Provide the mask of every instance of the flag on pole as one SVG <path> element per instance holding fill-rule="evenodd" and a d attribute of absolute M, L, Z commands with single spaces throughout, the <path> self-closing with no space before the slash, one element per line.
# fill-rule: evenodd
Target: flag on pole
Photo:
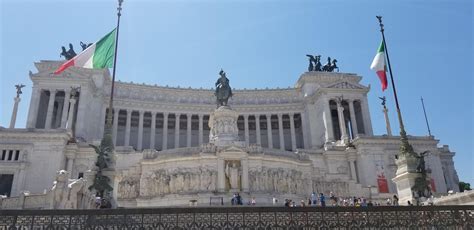
<path fill-rule="evenodd" d="M 372 65 L 371 63 L 370 69 L 375 70 L 381 82 L 382 86 L 382 91 L 384 91 L 387 87 L 386 65 L 385 60 L 385 51 L 384 42 L 382 41 L 377 51 L 377 53 L 373 60 Z"/>
<path fill-rule="evenodd" d="M 116 28 L 109 33 L 98 41 L 90 46 L 80 53 L 60 66 L 53 74 L 58 74 L 62 72 L 66 69 L 72 66 L 78 67 L 95 69 L 106 68 L 112 68 L 113 64 L 115 49 L 115 44 Z"/>

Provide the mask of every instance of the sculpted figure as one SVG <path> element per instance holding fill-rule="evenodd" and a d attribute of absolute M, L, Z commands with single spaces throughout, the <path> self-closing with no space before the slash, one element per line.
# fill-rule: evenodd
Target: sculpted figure
<path fill-rule="evenodd" d="M 88 48 L 88 47 L 92 45 L 92 43 L 87 44 L 82 42 L 81 40 L 80 45 L 83 51 Z"/>
<path fill-rule="evenodd" d="M 229 180 L 231 189 L 239 189 L 239 183 L 238 185 L 239 175 L 239 169 L 234 161 L 233 163 L 232 161 L 232 165 L 231 167 L 229 162 L 226 166 L 226 167 L 225 171 L 226 175 Z"/>
<path fill-rule="evenodd" d="M 77 209 L 78 207 L 78 194 L 82 192 L 82 191 L 85 187 L 85 180 L 82 178 L 79 179 L 74 181 L 68 185 L 68 195 L 69 195 L 66 199 L 64 208 L 69 209 Z"/>
<path fill-rule="evenodd" d="M 17 92 L 17 96 L 15 97 L 19 97 L 22 93 L 21 89 L 26 86 L 22 84 L 18 84 L 16 85 L 15 85 Z"/>
<path fill-rule="evenodd" d="M 51 206 L 49 206 L 53 209 L 63 209 L 65 206 L 65 202 L 67 198 L 67 185 L 68 175 L 67 171 L 63 170 L 61 170 L 57 172 L 56 179 L 50 191 L 51 197 L 51 202 L 50 200 Z"/>
<path fill-rule="evenodd" d="M 216 103 L 217 101 L 217 107 L 222 106 L 227 106 L 229 97 L 232 97 L 232 92 L 231 88 L 229 84 L 229 80 L 226 76 L 226 74 L 222 69 L 219 73 L 220 77 L 215 84 L 216 88 L 215 93 L 216 99 L 217 97 Z"/>

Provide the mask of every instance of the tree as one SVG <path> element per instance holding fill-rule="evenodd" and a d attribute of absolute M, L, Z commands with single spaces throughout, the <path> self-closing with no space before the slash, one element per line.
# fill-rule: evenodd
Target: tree
<path fill-rule="evenodd" d="M 468 183 L 460 181 L 459 184 L 459 188 L 460 192 L 468 191 L 471 190 L 470 185 L 470 183 Z"/>

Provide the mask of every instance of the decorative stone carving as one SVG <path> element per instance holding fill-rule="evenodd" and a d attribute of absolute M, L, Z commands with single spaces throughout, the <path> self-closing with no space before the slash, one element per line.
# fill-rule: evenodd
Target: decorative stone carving
<path fill-rule="evenodd" d="M 162 169 L 146 173 L 141 179 L 139 188 L 139 195 L 142 197 L 148 197 L 163 196 L 169 194 L 195 194 L 199 192 L 212 192 L 216 190 L 217 172 L 209 169 L 206 167 L 198 167 L 196 168 L 177 168 L 168 170 Z"/>
<path fill-rule="evenodd" d="M 209 142 L 218 146 L 227 145 L 235 141 L 239 141 L 237 122 L 238 116 L 237 112 L 233 111 L 230 107 L 226 106 L 221 106 L 213 112 L 210 117 L 208 125 L 210 126 Z"/>
<path fill-rule="evenodd" d="M 61 170 L 57 172 L 56 180 L 48 195 L 49 199 L 50 209 L 77 209 L 79 205 L 84 203 L 78 199 L 78 194 L 87 194 L 86 189 L 86 182 L 83 178 L 71 180 L 68 180 L 68 172 L 64 170 Z M 86 196 L 82 195 L 80 199 L 86 199 Z"/>
<path fill-rule="evenodd" d="M 264 167 L 260 168 L 252 168 L 249 172 L 250 191 L 255 192 L 270 192 L 284 194 L 289 194 L 287 193 L 303 195 L 308 194 L 311 192 L 307 189 L 311 188 L 311 182 L 308 178 L 303 176 L 303 173 L 297 170 L 290 170 L 282 168 L 271 168 Z"/>
<path fill-rule="evenodd" d="M 140 183 L 139 177 L 131 176 L 126 176 L 119 182 L 118 187 L 118 198 L 127 199 L 135 198 L 138 197 L 139 193 Z"/>

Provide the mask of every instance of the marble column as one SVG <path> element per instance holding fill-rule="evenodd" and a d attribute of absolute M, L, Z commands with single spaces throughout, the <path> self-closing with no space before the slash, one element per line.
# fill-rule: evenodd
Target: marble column
<path fill-rule="evenodd" d="M 245 192 L 249 192 L 249 165 L 247 157 L 246 159 L 241 159 L 242 170 L 241 179 L 242 191 Z"/>
<path fill-rule="evenodd" d="M 344 115 L 343 113 L 344 109 L 342 105 L 342 101 L 337 101 L 337 108 L 338 112 L 339 126 L 341 133 L 341 137 L 340 137 L 341 142 L 346 143 L 348 143 L 348 139 L 345 122 Z"/>
<path fill-rule="evenodd" d="M 192 133 L 192 114 L 186 114 L 187 120 L 187 134 L 186 145 L 187 147 L 191 147 L 192 142 L 191 141 L 192 135 L 191 131 Z"/>
<path fill-rule="evenodd" d="M 331 110 L 330 105 L 330 101 L 328 98 L 324 97 L 323 98 L 323 113 L 324 113 L 323 117 L 326 131 L 325 133 L 326 143 L 331 142 L 335 141 L 333 126 Z"/>
<path fill-rule="evenodd" d="M 280 150 L 285 150 L 285 145 L 284 138 L 283 127 L 282 114 L 279 114 L 277 115 L 278 119 L 279 134 Z"/>
<path fill-rule="evenodd" d="M 141 110 L 139 112 L 139 118 L 138 133 L 138 137 L 137 150 L 141 151 L 142 150 L 143 142 L 143 130 L 144 116 L 144 112 L 145 111 Z"/>
<path fill-rule="evenodd" d="M 129 146 L 130 142 L 130 136 L 131 122 L 131 118 L 133 110 L 129 109 L 127 109 L 126 126 L 125 133 L 125 137 L 124 146 Z"/>
<path fill-rule="evenodd" d="M 390 123 L 388 113 L 388 109 L 386 107 L 385 105 L 383 111 L 386 123 L 387 134 L 388 136 L 392 136 L 391 126 Z"/>
<path fill-rule="evenodd" d="M 370 114 L 368 106 L 367 98 L 365 98 L 361 100 L 361 108 L 363 112 L 362 114 L 364 122 L 365 128 L 365 134 L 369 136 L 373 136 L 373 132 L 371 123 Z"/>
<path fill-rule="evenodd" d="M 52 127 L 56 128 L 60 128 L 61 122 L 62 117 L 60 117 L 59 116 L 61 111 L 62 113 L 63 109 L 64 103 L 59 103 L 59 100 L 58 102 L 58 107 L 56 113 L 56 115 L 54 121 L 55 121 L 53 125 L 52 123 Z M 62 116 L 62 114 L 60 115 Z"/>
<path fill-rule="evenodd" d="M 271 114 L 266 114 L 267 126 L 268 145 L 268 148 L 272 149 L 273 147 L 272 131 L 271 120 Z"/>
<path fill-rule="evenodd" d="M 175 131 L 174 148 L 179 148 L 180 134 L 180 114 L 175 114 Z"/>
<path fill-rule="evenodd" d="M 11 118 L 10 124 L 9 128 L 12 129 L 15 127 L 16 120 L 18 108 L 18 105 L 21 100 L 18 96 L 14 98 L 14 105 Z"/>
<path fill-rule="evenodd" d="M 261 138 L 260 121 L 260 116 L 258 113 L 256 116 L 255 114 L 256 130 L 256 143 L 257 145 L 261 145 Z"/>
<path fill-rule="evenodd" d="M 249 115 L 247 114 L 245 114 L 243 115 L 244 119 L 244 134 L 246 146 L 250 145 L 249 144 L 249 126 L 248 121 Z"/>
<path fill-rule="evenodd" d="M 306 124 L 306 116 L 304 111 L 300 113 L 301 119 L 301 124 L 303 135 L 303 147 L 306 149 L 310 148 L 309 147 L 309 142 L 307 138 L 308 136 L 308 132 Z"/>
<path fill-rule="evenodd" d="M 163 127 L 162 144 L 162 150 L 166 150 L 167 149 L 168 139 L 168 119 L 169 113 L 163 113 Z"/>
<path fill-rule="evenodd" d="M 296 136 L 295 131 L 294 118 L 294 114 L 292 113 L 289 114 L 290 122 L 290 127 L 291 141 L 291 145 L 292 151 L 296 151 Z"/>
<path fill-rule="evenodd" d="M 32 92 L 30 104 L 27 121 L 26 128 L 35 128 L 36 126 L 36 124 L 38 113 L 39 104 L 42 92 L 42 89 L 38 88 L 39 87 L 34 86 L 32 90 Z"/>
<path fill-rule="evenodd" d="M 72 178 L 73 170 L 74 158 L 75 158 L 74 154 L 69 153 L 67 154 L 66 155 L 66 171 L 68 172 L 68 176 L 70 180 Z"/>
<path fill-rule="evenodd" d="M 54 104 L 56 92 L 56 90 L 52 89 L 51 88 L 50 93 L 49 101 L 48 105 L 46 119 L 45 125 L 45 129 L 51 129 L 52 119 L 53 112 L 54 108 Z"/>
<path fill-rule="evenodd" d="M 224 192 L 225 190 L 225 163 L 223 159 L 218 159 L 217 162 L 217 191 L 220 192 Z"/>
<path fill-rule="evenodd" d="M 354 108 L 354 104 L 353 106 L 354 100 L 350 100 L 349 103 L 350 117 L 352 130 L 353 134 L 353 138 L 358 137 L 358 130 L 356 118 Z"/>
<path fill-rule="evenodd" d="M 120 111 L 120 109 L 116 108 L 115 107 L 114 112 L 113 125 L 112 132 L 113 142 L 115 146 L 116 144 L 118 128 L 118 123 Z"/>
<path fill-rule="evenodd" d="M 63 108 L 61 121 L 61 125 L 60 127 L 64 129 L 65 128 L 66 128 L 67 119 L 69 107 L 69 101 L 70 97 L 71 89 L 65 89 L 65 95 Z"/>
<path fill-rule="evenodd" d="M 151 149 L 155 149 L 155 144 L 156 126 L 156 111 L 152 111 L 151 114 L 151 120 L 150 137 L 150 144 L 149 148 Z"/>
<path fill-rule="evenodd" d="M 199 126 L 198 128 L 199 130 L 198 143 L 200 147 L 203 143 L 203 114 L 200 114 L 198 115 L 199 119 Z"/>
<path fill-rule="evenodd" d="M 71 132 L 72 132 L 73 122 L 74 122 L 75 110 L 76 99 L 74 98 L 72 98 L 68 101 L 70 101 L 69 111 L 68 115 L 67 126 L 67 130 Z"/>
<path fill-rule="evenodd" d="M 99 125 L 100 123 L 99 131 L 100 137 L 103 137 L 104 133 L 105 133 L 106 119 L 108 106 L 107 105 L 103 105 L 103 109 L 102 107 L 100 117 L 100 121 Z"/>

